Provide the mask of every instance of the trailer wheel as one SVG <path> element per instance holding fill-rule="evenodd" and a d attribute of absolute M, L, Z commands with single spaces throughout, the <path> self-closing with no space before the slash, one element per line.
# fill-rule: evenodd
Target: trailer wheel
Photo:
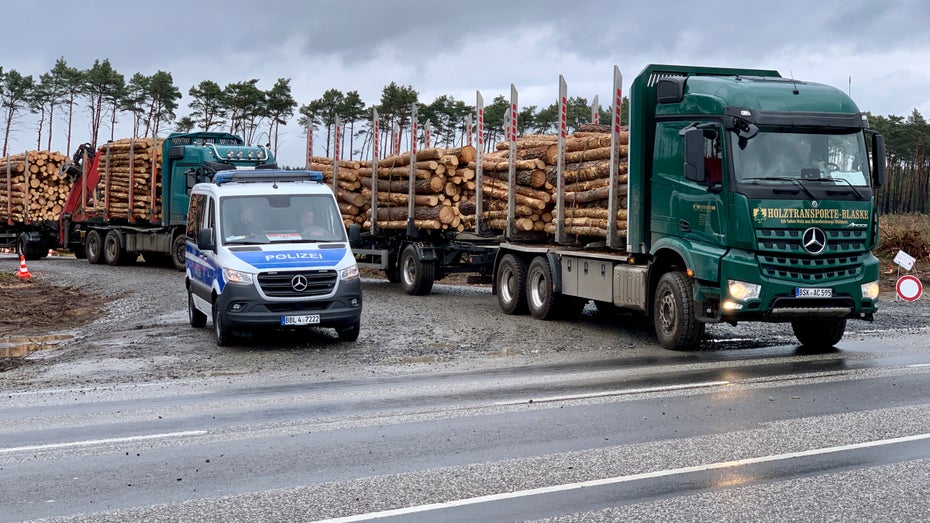
<path fill-rule="evenodd" d="M 511 253 L 503 256 L 497 270 L 495 281 L 497 295 L 499 304 L 503 312 L 510 315 L 523 314 L 527 312 L 526 286 L 527 276 L 527 267 L 523 260 Z"/>
<path fill-rule="evenodd" d="M 406 293 L 410 295 L 424 295 L 429 294 L 433 285 L 435 273 L 435 265 L 431 262 L 423 262 L 418 258 L 416 248 L 412 245 L 408 245 L 403 251 L 400 259 L 399 272 L 402 286 Z"/>
<path fill-rule="evenodd" d="M 526 288 L 526 299 L 529 312 L 535 319 L 546 320 L 554 319 L 559 316 L 561 299 L 553 290 L 553 280 L 549 261 L 543 256 L 537 256 L 532 260 L 527 271 Z"/>
<path fill-rule="evenodd" d="M 188 288 L 188 309 L 190 325 L 195 328 L 201 328 L 205 327 L 207 320 L 207 315 L 195 307 L 192 292 Z"/>
<path fill-rule="evenodd" d="M 213 328 L 217 347 L 228 346 L 233 342 L 233 333 L 226 323 L 224 313 L 219 310 L 220 308 L 217 303 L 214 302 L 213 307 Z"/>
<path fill-rule="evenodd" d="M 820 349 L 827 349 L 832 347 L 839 342 L 844 333 L 846 325 L 846 319 L 827 319 L 810 321 L 797 320 L 791 322 L 792 328 L 796 337 L 805 348 Z"/>
<path fill-rule="evenodd" d="M 100 264 L 104 262 L 103 251 L 103 240 L 99 231 L 95 230 L 91 230 L 87 234 L 84 241 L 84 249 L 87 260 L 92 264 Z"/>
<path fill-rule="evenodd" d="M 360 320 L 356 320 L 355 322 L 348 326 L 337 328 L 336 331 L 340 341 L 347 342 L 353 342 L 357 340 L 360 333 Z"/>
<path fill-rule="evenodd" d="M 103 246 L 103 254 L 106 264 L 113 266 L 124 265 L 127 257 L 126 252 L 121 244 L 119 236 L 115 230 L 111 230 L 105 235 Z"/>
<path fill-rule="evenodd" d="M 696 348 L 704 332 L 705 325 L 696 318 L 692 309 L 693 297 L 693 289 L 691 283 L 682 272 L 669 272 L 662 275 L 657 286 L 654 303 L 654 325 L 658 340 L 663 347 L 670 350 L 687 350 Z"/>
<path fill-rule="evenodd" d="M 186 235 L 179 235 L 173 242 L 171 259 L 173 263 L 174 268 L 179 271 L 185 271 L 186 265 Z"/>
<path fill-rule="evenodd" d="M 26 234 L 20 234 L 17 238 L 16 247 L 17 253 L 24 257 L 28 261 L 32 261 L 41 259 L 43 254 L 48 254 L 42 252 L 41 247 L 37 248 L 30 246 L 28 243 Z"/>

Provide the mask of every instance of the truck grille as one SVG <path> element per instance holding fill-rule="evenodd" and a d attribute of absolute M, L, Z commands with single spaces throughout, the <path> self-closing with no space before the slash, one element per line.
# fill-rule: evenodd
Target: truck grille
<path fill-rule="evenodd" d="M 310 297 L 330 294 L 335 287 L 337 279 L 337 271 L 329 270 L 321 270 L 319 271 L 293 271 L 261 273 L 258 277 L 259 284 L 264 294 L 271 297 Z M 306 280 L 306 288 L 301 291 L 295 290 L 293 283 L 296 276 L 303 276 Z"/>
<path fill-rule="evenodd" d="M 867 231 L 835 230 L 823 229 L 827 237 L 827 245 L 823 252 L 813 256 L 803 249 L 801 238 L 804 229 L 759 229 L 756 233 L 758 252 L 762 274 L 767 277 L 806 283 L 824 283 L 854 277 L 860 274 L 868 235 Z"/>

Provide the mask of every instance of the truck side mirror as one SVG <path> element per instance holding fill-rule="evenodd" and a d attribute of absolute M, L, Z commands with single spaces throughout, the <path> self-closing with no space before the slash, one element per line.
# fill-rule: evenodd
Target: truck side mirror
<path fill-rule="evenodd" d="M 697 127 L 684 130 L 684 150 L 685 154 L 684 169 L 685 179 L 699 183 L 705 182 L 706 178 L 704 159 L 705 155 L 704 148 L 704 131 Z"/>
<path fill-rule="evenodd" d="M 873 136 L 873 152 L 874 176 L 873 185 L 876 187 L 881 187 L 887 182 L 886 159 L 886 153 L 885 144 L 883 136 L 877 134 Z"/>
<path fill-rule="evenodd" d="M 360 228 L 358 224 L 353 223 L 349 227 L 348 231 L 349 239 L 349 243 L 351 247 L 357 247 L 361 245 L 361 232 Z"/>
<path fill-rule="evenodd" d="M 206 250 L 215 251 L 215 243 L 213 239 L 213 228 L 203 228 L 198 232 L 197 239 L 197 245 L 198 249 L 202 250 Z"/>

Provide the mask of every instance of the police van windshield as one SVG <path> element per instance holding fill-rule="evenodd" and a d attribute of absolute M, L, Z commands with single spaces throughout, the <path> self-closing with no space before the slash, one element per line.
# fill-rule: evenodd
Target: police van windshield
<path fill-rule="evenodd" d="M 346 241 L 345 230 L 339 211 L 330 197 L 323 195 L 250 195 L 246 196 L 230 196 L 222 199 L 220 207 L 221 221 L 221 236 L 223 244 L 262 244 L 278 242 L 289 243 L 304 243 Z"/>
<path fill-rule="evenodd" d="M 870 178 L 868 156 L 862 131 L 840 134 L 822 134 L 762 131 L 749 140 L 734 140 L 733 155 L 735 177 L 737 182 L 756 183 L 785 183 L 792 184 L 812 182 L 850 187 L 868 187 Z"/>

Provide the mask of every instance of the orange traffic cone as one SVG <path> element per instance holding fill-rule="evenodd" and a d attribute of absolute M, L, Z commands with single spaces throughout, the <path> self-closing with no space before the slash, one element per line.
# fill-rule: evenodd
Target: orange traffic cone
<path fill-rule="evenodd" d="M 32 276 L 29 272 L 27 267 L 24 255 L 21 255 L 20 269 L 16 275 L 20 278 L 32 278 Z"/>

